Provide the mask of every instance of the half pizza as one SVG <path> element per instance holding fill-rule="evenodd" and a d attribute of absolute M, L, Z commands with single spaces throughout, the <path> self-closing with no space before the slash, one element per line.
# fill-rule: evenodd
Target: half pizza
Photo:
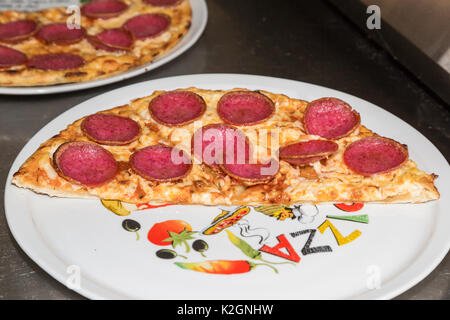
<path fill-rule="evenodd" d="M 129 104 L 92 114 L 76 121 L 41 145 L 13 176 L 12 184 L 49 196 L 119 200 L 126 203 L 228 205 L 253 205 L 338 202 L 418 203 L 439 199 L 439 194 L 434 184 L 436 175 L 423 172 L 409 156 L 407 145 L 374 133 L 360 123 L 365 119 L 347 103 L 337 98 L 327 97 L 308 102 L 265 91 L 252 91 L 240 88 L 229 90 L 205 90 L 191 87 L 172 91 L 156 91 L 149 96 L 133 100 Z"/>

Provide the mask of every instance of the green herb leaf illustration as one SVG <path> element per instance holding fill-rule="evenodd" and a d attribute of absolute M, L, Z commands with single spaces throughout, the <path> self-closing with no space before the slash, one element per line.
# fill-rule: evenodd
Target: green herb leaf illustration
<path fill-rule="evenodd" d="M 291 262 L 271 262 L 266 260 L 262 258 L 261 252 L 251 247 L 247 242 L 240 238 L 236 236 L 231 232 L 229 230 L 225 230 L 227 233 L 229 240 L 247 256 L 252 259 L 253 259 L 265 262 L 271 264 L 295 264 Z"/>
<path fill-rule="evenodd" d="M 168 231 L 170 237 L 163 240 L 163 241 L 168 242 L 172 242 L 172 247 L 174 248 L 180 245 L 185 245 L 186 251 L 187 253 L 190 252 L 190 247 L 187 241 L 187 240 L 191 240 L 195 239 L 192 235 L 198 232 L 193 231 L 189 231 L 185 228 L 184 230 L 179 233 Z"/>

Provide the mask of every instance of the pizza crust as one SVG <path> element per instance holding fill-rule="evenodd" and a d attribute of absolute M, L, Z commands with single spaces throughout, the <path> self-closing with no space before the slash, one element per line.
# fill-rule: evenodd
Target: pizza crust
<path fill-rule="evenodd" d="M 187 32 L 191 25 L 192 14 L 189 0 L 185 0 L 175 7 L 154 7 L 145 4 L 141 1 L 123 0 L 129 5 L 129 9 L 119 16 L 114 18 L 104 20 L 100 19 L 92 19 L 82 16 L 81 23 L 89 35 L 97 34 L 104 30 L 120 27 L 130 18 L 137 15 L 149 13 L 162 13 L 168 15 L 171 19 L 171 23 L 168 29 L 156 37 L 144 40 L 136 40 L 133 49 L 129 52 L 122 51 L 112 52 L 97 49 L 85 38 L 80 42 L 70 45 L 45 45 L 33 37 L 17 44 L 1 44 L 25 53 L 29 58 L 38 54 L 57 53 L 71 53 L 80 55 L 87 63 L 78 69 L 57 71 L 51 70 L 42 70 L 18 66 L 7 68 L 0 68 L 0 86 L 37 86 L 98 80 L 110 77 L 151 62 L 162 55 L 176 45 Z M 0 12 L 0 24 L 23 19 L 32 19 L 42 24 L 66 22 L 69 16 L 65 8 L 53 8 L 30 13 L 15 11 L 8 11 Z"/>
<path fill-rule="evenodd" d="M 135 150 L 151 145 L 161 143 L 171 146 L 176 146 L 190 153 L 190 137 L 200 127 L 208 124 L 221 122 L 216 110 L 216 105 L 221 96 L 230 91 L 247 90 L 239 88 L 225 91 L 204 90 L 191 87 L 186 89 L 202 96 L 206 103 L 207 108 L 201 120 L 201 124 L 197 121 L 181 128 L 165 126 L 154 121 L 149 114 L 148 105 L 151 100 L 164 91 L 155 91 L 152 95 L 134 100 L 129 104 L 101 112 L 129 117 L 139 123 L 142 128 L 142 134 L 138 140 L 126 146 L 102 146 L 115 155 L 121 169 L 113 181 L 98 187 L 90 187 L 72 184 L 58 175 L 53 167 L 52 158 L 54 152 L 62 143 L 70 141 L 88 141 L 81 131 L 80 125 L 83 119 L 77 120 L 53 138 L 42 144 L 14 175 L 12 183 L 19 187 L 28 188 L 39 193 L 62 197 L 114 199 L 129 203 L 164 203 L 218 205 L 253 205 L 337 202 L 418 203 L 439 199 L 439 194 L 434 184 L 435 175 L 426 173 L 418 169 L 414 161 L 409 160 L 400 167 L 387 173 L 366 177 L 353 173 L 344 164 L 342 158 L 345 147 L 356 140 L 376 135 L 362 125 L 350 135 L 336 141 L 339 146 L 339 150 L 327 159 L 306 167 L 296 167 L 280 160 L 280 170 L 272 181 L 266 184 L 247 186 L 205 165 L 194 161 L 192 169 L 188 176 L 175 182 L 159 183 L 146 180 L 133 172 L 127 164 L 130 156 Z M 260 91 L 274 101 L 276 109 L 275 114 L 265 122 L 257 125 L 239 128 L 251 140 L 257 154 L 263 155 L 271 152 L 271 145 L 258 143 L 255 134 L 255 129 L 266 130 L 269 137 L 279 128 L 281 145 L 320 137 L 306 135 L 302 123 L 303 113 L 308 102 L 290 98 L 284 95 Z"/>

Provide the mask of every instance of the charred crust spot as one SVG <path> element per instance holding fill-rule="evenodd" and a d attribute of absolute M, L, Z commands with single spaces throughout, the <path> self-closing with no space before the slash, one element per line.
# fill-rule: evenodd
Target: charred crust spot
<path fill-rule="evenodd" d="M 22 72 L 24 70 L 4 70 L 6 71 L 2 71 L 4 72 L 11 75 L 17 74 Z"/>
<path fill-rule="evenodd" d="M 74 72 L 69 72 L 65 73 L 64 77 L 68 77 L 66 78 L 73 77 L 77 77 L 87 75 L 87 73 L 86 72 L 76 71 Z"/>
<path fill-rule="evenodd" d="M 312 166 L 305 166 L 300 169 L 300 176 L 306 179 L 311 180 L 315 180 L 319 178 L 316 172 Z"/>
<path fill-rule="evenodd" d="M 200 189 L 205 188 L 207 186 L 205 182 L 200 180 L 196 180 L 192 183 L 194 183 L 195 188 Z"/>
<path fill-rule="evenodd" d="M 144 198 L 146 194 L 144 190 L 142 188 L 139 182 L 138 183 L 134 193 L 134 196 L 140 199 Z"/>
<path fill-rule="evenodd" d="M 159 130 L 158 126 L 156 124 L 149 122 L 148 121 L 145 125 L 147 128 L 154 132 L 158 132 Z"/>
<path fill-rule="evenodd" d="M 123 161 L 118 161 L 118 170 L 119 172 L 123 171 L 127 171 L 131 166 L 130 166 L 129 162 Z"/>

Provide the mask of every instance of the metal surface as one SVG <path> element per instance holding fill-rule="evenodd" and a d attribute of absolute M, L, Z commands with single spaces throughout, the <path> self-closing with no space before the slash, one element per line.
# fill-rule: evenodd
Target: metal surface
<path fill-rule="evenodd" d="M 411 41 L 417 47 L 449 73 L 450 73 L 450 4 L 448 0 L 415 0 L 403 1 L 381 0 L 361 0 L 366 6 L 373 5 L 377 5 L 380 7 L 382 18 L 403 36 Z"/>
<path fill-rule="evenodd" d="M 358 26 L 364 32 L 387 51 L 432 91 L 450 105 L 450 5 L 449 0 L 413 0 L 403 1 L 381 0 L 328 0 Z M 376 15 L 381 19 L 379 25 L 375 28 L 367 26 L 373 21 L 371 17 Z M 372 4 L 377 10 L 377 14 L 373 10 Z"/>
<path fill-rule="evenodd" d="M 271 0 L 208 0 L 209 20 L 205 33 L 195 46 L 172 62 L 149 73 L 111 85 L 77 92 L 35 97 L 0 96 L 0 192 L 4 193 L 4 183 L 10 167 L 15 157 L 27 141 L 49 121 L 71 107 L 91 97 L 116 88 L 145 80 L 184 74 L 225 72 L 255 74 L 294 79 L 337 89 L 360 97 L 388 110 L 413 126 L 437 146 L 446 158 L 450 160 L 450 113 L 442 101 L 435 99 L 433 95 L 392 59 L 390 55 L 374 44 L 325 1 L 278 1 L 275 9 Z M 12 237 L 6 224 L 2 200 L 0 215 L 0 299 L 81 299 L 83 298 L 50 277 L 22 252 Z M 448 254 L 443 262 L 426 278 L 417 285 L 398 297 L 398 299 L 450 299 L 450 259 Z"/>

